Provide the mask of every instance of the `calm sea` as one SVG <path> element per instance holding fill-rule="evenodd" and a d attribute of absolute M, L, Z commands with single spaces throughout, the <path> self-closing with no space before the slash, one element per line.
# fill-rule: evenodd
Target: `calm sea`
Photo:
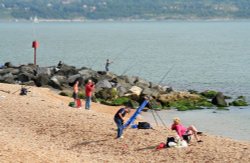
<path fill-rule="evenodd" d="M 166 22 L 95 22 L 73 23 L 6 23 L 0 22 L 0 64 L 10 60 L 13 64 L 33 63 L 33 50 L 31 47 L 31 42 L 36 39 L 40 44 L 37 61 L 40 66 L 44 66 L 55 65 L 61 60 L 66 63 L 80 67 L 86 66 L 96 70 L 104 70 L 104 65 L 107 58 L 115 62 L 109 67 L 114 73 L 140 76 L 151 81 L 158 83 L 164 74 L 174 65 L 174 68 L 163 82 L 164 84 L 172 86 L 176 89 L 181 90 L 193 89 L 200 90 L 212 89 L 224 92 L 226 94 L 235 97 L 241 95 L 245 95 L 250 103 L 250 29 L 250 21 L 213 22 L 201 21 L 192 22 L 184 21 L 168 21 Z M 249 127 L 244 127 L 244 125 L 250 124 L 250 109 L 238 109 L 232 108 L 227 112 L 221 112 L 208 117 L 209 111 L 200 111 L 181 113 L 177 113 L 179 117 L 181 114 L 188 123 L 189 117 L 191 122 L 200 123 L 200 116 L 205 124 L 201 128 L 206 131 L 213 133 L 212 129 L 203 128 L 206 124 L 210 126 L 209 122 L 214 120 L 222 115 L 218 122 L 219 126 L 225 118 L 229 120 L 226 125 L 231 126 L 231 123 L 238 122 L 233 125 L 237 136 L 244 134 L 248 135 L 238 139 L 250 140 L 250 131 Z M 222 135 L 236 138 L 234 136 L 228 135 L 222 132 Z M 243 129 L 237 130 L 241 125 Z M 220 132 L 215 130 L 215 134 Z"/>

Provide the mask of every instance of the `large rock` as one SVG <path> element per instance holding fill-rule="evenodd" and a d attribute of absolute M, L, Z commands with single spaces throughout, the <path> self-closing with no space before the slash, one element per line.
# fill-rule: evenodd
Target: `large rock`
<path fill-rule="evenodd" d="M 65 64 L 63 64 L 60 69 L 55 73 L 58 75 L 68 76 L 66 77 L 71 76 L 77 74 L 78 74 L 78 73 L 77 69 L 73 66 L 69 66 Z"/>
<path fill-rule="evenodd" d="M 6 62 L 4 65 L 5 67 L 10 68 L 14 67 L 12 63 L 10 62 Z"/>
<path fill-rule="evenodd" d="M 77 79 L 81 77 L 81 75 L 79 74 L 74 74 L 76 75 L 69 76 L 68 80 L 66 81 L 70 84 L 69 85 L 73 86 L 73 85 Z"/>
<path fill-rule="evenodd" d="M 213 104 L 220 107 L 227 107 L 228 106 L 224 96 L 223 93 L 219 92 L 218 92 L 214 98 L 212 100 L 212 104 Z"/>
<path fill-rule="evenodd" d="M 37 67 L 33 65 L 23 65 L 20 67 L 20 71 L 23 73 L 27 73 L 31 74 L 36 75 L 36 71 Z"/>
<path fill-rule="evenodd" d="M 40 74 L 42 75 L 38 75 L 38 76 L 34 81 L 36 85 L 36 86 L 40 87 L 45 86 L 49 84 L 50 80 L 49 76 L 45 74 L 44 75 Z"/>
<path fill-rule="evenodd" d="M 44 75 L 52 76 L 53 72 L 53 68 L 44 67 L 40 67 L 38 68 L 37 69 L 37 75 L 43 74 Z"/>
<path fill-rule="evenodd" d="M 106 88 L 99 91 L 100 92 L 95 93 L 95 97 L 98 98 L 100 98 L 106 100 L 110 100 L 114 99 L 118 97 L 117 92 L 118 91 L 114 88 Z"/>
<path fill-rule="evenodd" d="M 119 97 L 123 97 L 128 91 L 128 89 L 122 86 L 118 86 L 117 88 L 118 94 Z"/>
<path fill-rule="evenodd" d="M 119 78 L 120 78 L 125 81 L 125 82 L 130 84 L 133 85 L 134 85 L 137 80 L 138 77 L 133 76 L 129 77 L 131 76 L 119 76 Z"/>
<path fill-rule="evenodd" d="M 141 88 L 137 86 L 132 86 L 132 88 L 130 88 L 128 93 L 127 96 L 133 94 L 138 95 L 136 96 L 140 96 L 142 91 L 142 88 Z"/>
<path fill-rule="evenodd" d="M 56 89 L 63 90 L 62 87 L 62 85 L 61 82 L 57 79 L 61 77 L 57 76 L 53 76 L 50 80 L 49 85 Z"/>
<path fill-rule="evenodd" d="M 150 86 L 150 83 L 147 81 L 143 79 L 138 78 L 136 82 L 136 86 L 137 86 L 144 89 L 147 88 L 151 87 Z"/>
<path fill-rule="evenodd" d="M 143 90 L 141 94 L 144 96 L 149 96 L 158 97 L 160 93 L 157 89 L 151 89 L 153 88 L 149 89 L 151 88 L 147 88 L 143 89 Z"/>
<path fill-rule="evenodd" d="M 16 75 L 21 71 L 19 69 L 11 68 L 6 68 L 4 69 L 0 69 L 0 75 L 4 75 L 5 74 L 10 73 L 14 75 Z"/>
<path fill-rule="evenodd" d="M 96 76 L 98 73 L 96 71 L 88 69 L 82 69 L 84 70 L 80 70 L 78 73 L 82 76 L 86 78 L 91 78 L 89 77 Z"/>
<path fill-rule="evenodd" d="M 9 73 L 4 75 L 0 78 L 0 82 L 12 84 L 16 83 L 15 82 L 15 76 L 13 74 Z"/>
<path fill-rule="evenodd" d="M 18 75 L 17 76 L 17 80 L 23 83 L 24 82 L 29 82 L 29 81 L 34 79 L 34 75 L 33 74 L 29 74 L 29 73 L 24 72 Z"/>
<path fill-rule="evenodd" d="M 164 94 L 159 95 L 158 100 L 163 103 L 165 104 L 176 101 L 184 100 L 197 101 L 201 99 L 202 98 L 198 95 L 189 93 L 190 92 L 170 92 L 172 93 Z"/>
<path fill-rule="evenodd" d="M 96 83 L 96 88 L 112 88 L 112 84 L 107 80 L 102 80 Z"/>

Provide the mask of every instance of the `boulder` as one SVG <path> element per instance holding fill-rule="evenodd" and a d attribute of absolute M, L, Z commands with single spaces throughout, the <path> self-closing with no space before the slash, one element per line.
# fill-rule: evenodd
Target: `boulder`
<path fill-rule="evenodd" d="M 147 88 L 143 89 L 143 90 L 141 94 L 143 96 L 151 96 L 157 98 L 161 93 L 156 89 L 150 88 L 152 89 L 148 88 Z"/>
<path fill-rule="evenodd" d="M 107 80 L 102 80 L 96 83 L 96 88 L 112 88 L 112 84 Z"/>
<path fill-rule="evenodd" d="M 44 67 L 40 67 L 38 68 L 37 69 L 37 75 L 44 74 L 50 76 L 52 76 L 53 72 L 53 68 Z"/>
<path fill-rule="evenodd" d="M 76 80 L 82 76 L 79 74 L 74 74 L 76 75 L 69 76 L 67 81 L 69 84 L 69 85 L 73 86 Z M 61 76 L 62 76 L 62 75 L 61 74 Z"/>
<path fill-rule="evenodd" d="M 58 79 L 57 76 L 53 76 L 50 80 L 49 85 L 56 89 L 63 90 L 62 87 L 62 85 Z"/>
<path fill-rule="evenodd" d="M 10 73 L 10 70 L 8 69 L 0 69 L 0 76 L 2 76 L 6 74 Z"/>
<path fill-rule="evenodd" d="M 234 106 L 248 106 L 248 104 L 245 97 L 243 96 L 238 96 L 240 97 L 236 97 L 238 98 L 236 99 L 230 103 L 229 104 L 229 105 Z"/>
<path fill-rule="evenodd" d="M 78 73 L 85 78 L 89 78 L 93 76 L 96 76 L 97 74 L 97 72 L 93 70 L 87 69 L 82 69 L 84 70 L 80 70 Z"/>
<path fill-rule="evenodd" d="M 130 94 L 134 94 L 138 96 L 140 96 L 142 91 L 142 88 L 141 88 L 137 86 L 132 86 L 129 90 L 128 94 L 129 93 Z"/>
<path fill-rule="evenodd" d="M 29 73 L 24 72 L 18 75 L 17 76 L 17 80 L 23 83 L 23 82 L 27 82 L 33 79 L 34 79 L 34 75 L 33 74 L 29 74 Z"/>
<path fill-rule="evenodd" d="M 118 86 L 117 89 L 119 98 L 120 97 L 121 97 L 125 95 L 128 91 L 128 89 L 122 86 Z"/>
<path fill-rule="evenodd" d="M 77 74 L 78 74 L 78 72 L 74 66 L 69 66 L 65 64 L 63 64 L 60 69 L 55 73 L 58 75 L 62 75 L 67 77 L 70 76 Z"/>
<path fill-rule="evenodd" d="M 19 69 L 11 68 L 6 68 L 4 69 L 0 69 L 0 75 L 4 75 L 5 74 L 10 73 L 14 75 L 16 75 L 21 71 Z"/>
<path fill-rule="evenodd" d="M 212 104 L 213 104 L 220 107 L 227 107 L 228 106 L 224 96 L 223 93 L 219 92 L 218 92 L 214 98 L 212 100 Z"/>
<path fill-rule="evenodd" d="M 14 75 L 16 75 L 20 73 L 20 70 L 16 68 L 12 68 L 9 70 L 11 74 L 12 73 Z"/>
<path fill-rule="evenodd" d="M 27 73 L 31 74 L 36 75 L 36 68 L 33 66 L 28 66 L 24 65 L 20 67 L 21 74 L 22 73 Z"/>
<path fill-rule="evenodd" d="M 15 82 L 15 76 L 13 74 L 9 73 L 4 75 L 3 75 L 1 79 L 0 80 L 1 82 L 5 83 L 14 84 Z"/>
<path fill-rule="evenodd" d="M 98 71 L 96 72 L 100 75 L 107 75 L 107 72 L 105 71 Z"/>
<path fill-rule="evenodd" d="M 144 89 L 147 88 L 149 88 L 151 84 L 147 81 L 143 79 L 138 78 L 136 82 L 136 86 L 137 86 Z"/>
<path fill-rule="evenodd" d="M 201 95 L 209 99 L 211 99 L 215 98 L 215 96 L 219 93 L 217 91 L 211 90 L 207 90 L 205 91 L 200 93 Z"/>
<path fill-rule="evenodd" d="M 125 81 L 130 84 L 133 85 L 134 85 L 137 80 L 138 77 L 133 76 L 129 77 L 131 76 L 125 76 Z"/>
<path fill-rule="evenodd" d="M 12 63 L 10 62 L 6 62 L 4 65 L 5 67 L 10 68 L 14 67 Z"/>
<path fill-rule="evenodd" d="M 39 87 L 48 85 L 50 81 L 49 76 L 46 74 L 42 75 L 44 74 L 42 74 L 38 75 L 38 76 L 34 81 L 37 87 L 38 86 Z"/>
<path fill-rule="evenodd" d="M 170 92 L 172 93 L 164 94 L 159 95 L 158 100 L 163 103 L 165 104 L 165 103 L 167 104 L 174 101 L 184 100 L 197 101 L 201 99 L 202 98 L 198 95 L 189 93 L 190 92 Z"/>
<path fill-rule="evenodd" d="M 98 98 L 106 100 L 111 100 L 116 98 L 118 97 L 117 93 L 118 94 L 116 89 L 114 88 L 106 88 L 104 89 L 103 89 L 95 93 L 95 97 Z"/>

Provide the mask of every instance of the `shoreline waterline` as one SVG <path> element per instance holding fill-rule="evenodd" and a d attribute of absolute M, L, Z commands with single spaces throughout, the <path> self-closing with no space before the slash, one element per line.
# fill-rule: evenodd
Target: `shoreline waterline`
<path fill-rule="evenodd" d="M 229 110 L 208 109 L 198 110 L 186 111 L 182 112 L 174 110 L 168 110 L 158 111 L 158 113 L 163 120 L 167 127 L 171 126 L 174 117 L 179 117 L 184 125 L 184 126 L 195 125 L 201 131 L 206 134 L 213 135 L 221 136 L 225 138 L 228 138 L 241 141 L 245 141 L 250 142 L 250 136 L 249 138 L 250 133 L 249 124 L 250 112 L 249 107 L 243 107 L 237 108 L 233 107 L 229 107 Z M 155 120 L 152 115 L 151 111 L 142 113 L 143 119 L 151 123 L 156 126 Z M 158 117 L 157 120 L 158 124 L 162 126 L 161 122 Z"/>

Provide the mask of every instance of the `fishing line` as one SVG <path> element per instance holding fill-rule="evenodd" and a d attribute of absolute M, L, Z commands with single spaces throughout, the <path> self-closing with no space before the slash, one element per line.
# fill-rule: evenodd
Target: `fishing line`
<path fill-rule="evenodd" d="M 151 112 L 153 116 L 155 122 L 158 127 L 158 122 L 153 109 L 152 111 L 151 109 Z"/>

